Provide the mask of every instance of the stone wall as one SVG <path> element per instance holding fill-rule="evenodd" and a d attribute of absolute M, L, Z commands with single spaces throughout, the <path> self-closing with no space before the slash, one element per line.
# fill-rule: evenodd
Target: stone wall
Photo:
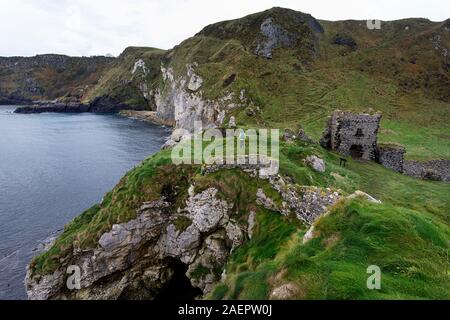
<path fill-rule="evenodd" d="M 336 110 L 328 121 L 327 127 L 321 140 L 321 145 L 329 149 L 336 151 L 345 156 L 351 156 L 355 158 L 359 158 L 365 160 L 375 160 L 377 152 L 377 135 L 380 122 L 382 116 L 380 112 L 373 115 L 364 113 L 361 114 Z"/>
<path fill-rule="evenodd" d="M 404 146 L 389 144 L 379 144 L 378 147 L 378 154 L 377 161 L 382 165 L 387 168 L 391 169 L 398 172 L 403 172 L 403 166 L 405 150 Z"/>
<path fill-rule="evenodd" d="M 415 177 L 424 179 L 435 180 L 439 180 L 443 181 L 450 182 L 450 160 L 434 160 L 423 162 L 408 160 L 404 162 L 403 169 L 404 174 Z"/>
<path fill-rule="evenodd" d="M 366 160 L 374 160 L 385 167 L 410 176 L 424 179 L 450 182 L 450 160 L 432 160 L 424 162 L 404 160 L 405 149 L 403 146 L 395 144 L 377 144 L 377 136 L 380 122 L 382 116 L 380 112 L 374 114 L 345 112 L 336 110 L 328 120 L 326 128 L 320 141 L 322 147 L 335 151 L 345 156 L 349 156 Z"/>

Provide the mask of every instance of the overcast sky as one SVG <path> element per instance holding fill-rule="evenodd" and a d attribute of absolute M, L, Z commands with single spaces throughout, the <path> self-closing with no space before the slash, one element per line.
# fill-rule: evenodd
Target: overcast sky
<path fill-rule="evenodd" d="M 410 17 L 423 17 L 435 21 L 442 21 L 450 17 L 450 5 L 448 0 L 365 0 L 243 0 L 84 0 L 0 0 L 0 56 L 22 55 L 27 56 L 45 53 L 57 53 L 80 56 L 113 54 L 118 55 L 126 46 L 149 46 L 168 49 L 196 33 L 210 23 L 237 18 L 276 6 L 285 7 L 312 14 L 315 18 L 330 20 L 357 19 L 372 19 L 391 20 Z"/>

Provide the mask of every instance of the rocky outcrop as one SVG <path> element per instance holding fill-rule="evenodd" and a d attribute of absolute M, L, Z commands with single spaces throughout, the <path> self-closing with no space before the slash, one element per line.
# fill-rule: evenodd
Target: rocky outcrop
<path fill-rule="evenodd" d="M 268 179 L 273 188 L 278 192 L 283 200 L 281 203 L 277 204 L 271 199 L 265 195 L 262 189 L 259 189 L 257 193 L 257 202 L 261 205 L 270 210 L 279 212 L 286 216 L 290 215 L 292 213 L 307 225 L 311 225 L 321 216 L 327 212 L 328 207 L 332 206 L 342 198 L 342 194 L 340 190 L 333 190 L 329 188 L 324 189 L 324 188 L 308 186 L 299 186 L 292 184 L 286 183 L 282 176 L 270 176 Z"/>
<path fill-rule="evenodd" d="M 187 198 L 185 207 L 174 212 L 169 203 L 163 198 L 157 201 L 145 203 L 138 210 L 136 218 L 125 223 L 113 225 L 112 229 L 100 237 L 97 247 L 89 250 L 73 252 L 73 257 L 51 275 L 37 276 L 29 270 L 26 280 L 27 293 L 30 299 L 116 299 L 125 297 L 154 299 L 160 290 L 175 274 L 174 261 L 178 261 L 185 265 L 188 270 L 186 274 L 194 287 L 199 288 L 203 294 L 207 294 L 218 280 L 231 250 L 244 241 L 245 232 L 234 220 L 230 211 L 232 205 L 217 197 L 217 189 L 210 188 Z M 66 276 L 65 268 L 70 265 L 78 266 L 81 271 L 80 290 L 69 291 L 65 286 Z"/>
<path fill-rule="evenodd" d="M 26 281 L 27 292 L 30 299 L 155 299 L 167 287 L 171 280 L 177 277 L 185 277 L 200 296 L 209 293 L 221 278 L 230 253 L 247 239 L 253 236 L 256 220 L 256 213 L 251 211 L 245 219 L 235 216 L 232 203 L 220 198 L 218 189 L 210 187 L 202 191 L 195 191 L 195 187 L 191 186 L 183 206 L 177 207 L 163 197 L 159 200 L 143 203 L 137 211 L 136 218 L 124 223 L 113 225 L 111 229 L 100 237 L 95 248 L 82 250 L 74 249 L 71 256 L 63 259 L 59 268 L 50 274 L 40 275 L 28 270 Z M 278 203 L 266 196 L 262 188 L 258 190 L 257 198 L 260 205 L 285 215 L 294 214 L 299 219 L 310 225 L 341 197 L 339 191 L 314 187 L 302 187 L 288 183 L 280 176 L 264 176 L 284 201 Z M 66 285 L 67 277 L 67 269 L 70 265 L 80 268 L 80 290 L 69 290 Z M 247 168 L 249 176 L 256 178 L 258 173 L 257 169 Z M 218 166 L 214 165 L 215 170 L 224 170 Z"/>
<path fill-rule="evenodd" d="M 347 199 L 360 199 L 373 203 L 377 204 L 381 204 L 382 202 L 381 201 L 376 199 L 370 195 L 362 191 L 358 190 L 352 194 L 346 197 L 340 197 L 339 201 L 341 201 Z M 303 237 L 302 242 L 304 244 L 308 243 L 311 240 L 319 236 L 319 232 L 316 231 L 316 228 L 314 223 L 313 223 Z M 321 216 L 325 216 L 330 214 L 330 211 L 327 210 L 322 213 Z M 317 218 L 314 222 L 318 222 Z"/>
<path fill-rule="evenodd" d="M 309 165 L 311 168 L 318 172 L 323 173 L 324 173 L 326 169 L 324 160 L 314 155 L 310 156 L 309 156 L 305 159 L 305 163 Z"/>
<path fill-rule="evenodd" d="M 14 94 L 7 94 L 3 95 L 0 91 L 0 105 L 28 105 L 33 103 L 34 102 L 30 99 L 25 98 L 21 96 L 18 96 Z"/>
<path fill-rule="evenodd" d="M 90 103 L 86 104 L 78 102 L 49 102 L 37 104 L 30 106 L 24 106 L 16 108 L 14 112 L 22 114 L 43 113 L 47 113 L 51 112 L 56 113 L 82 113 L 86 112 L 101 113 L 113 113 L 130 108 L 130 106 L 119 102 L 113 98 L 107 96 L 103 96 L 95 99 Z"/>
<path fill-rule="evenodd" d="M 269 182 L 275 190 L 279 192 L 285 203 L 283 206 L 290 208 L 283 213 L 286 214 L 292 212 L 296 215 L 298 219 L 304 221 L 307 225 L 311 225 L 319 217 L 326 212 L 327 207 L 331 206 L 341 199 L 342 195 L 341 190 L 333 190 L 329 188 L 322 189 L 324 188 L 309 186 L 299 186 L 287 183 L 284 178 L 278 175 L 269 177 Z"/>
<path fill-rule="evenodd" d="M 324 32 L 322 25 L 314 18 L 311 15 L 284 8 L 274 7 L 274 8 L 236 20 L 216 23 L 205 27 L 198 35 L 214 37 L 221 39 L 235 39 L 240 41 L 247 48 L 256 55 L 269 59 L 274 58 L 274 52 L 278 49 L 301 48 L 306 50 L 310 56 L 314 56 L 319 50 L 318 38 L 317 35 Z"/>
<path fill-rule="evenodd" d="M 274 22 L 273 17 L 268 17 L 270 18 L 265 19 L 261 25 L 260 30 L 262 37 L 259 41 L 254 52 L 256 54 L 262 56 L 266 58 L 272 58 L 273 54 L 273 50 L 281 47 L 292 48 L 296 43 L 300 36 L 300 35 L 286 30 L 282 27 Z"/>
<path fill-rule="evenodd" d="M 128 105 L 117 100 L 109 96 L 102 96 L 95 98 L 89 105 L 89 112 L 100 113 L 112 113 L 117 112 L 121 110 L 130 109 L 142 110 L 144 108 L 132 108 Z"/>
<path fill-rule="evenodd" d="M 351 50 L 355 50 L 357 47 L 356 41 L 351 37 L 348 35 L 341 34 L 337 34 L 333 37 L 332 42 L 332 44 L 343 46 L 345 46 L 351 49 Z"/>
<path fill-rule="evenodd" d="M 376 199 L 370 195 L 362 191 L 358 190 L 352 194 L 347 197 L 347 199 L 355 199 L 357 198 L 365 200 L 373 203 L 380 204 L 381 202 L 381 201 Z"/>
<path fill-rule="evenodd" d="M 43 113 L 51 112 L 60 113 L 73 113 L 90 112 L 90 106 L 80 103 L 49 103 L 48 104 L 19 107 L 13 112 L 22 114 Z"/>
<path fill-rule="evenodd" d="M 205 129 L 222 125 L 226 112 L 238 106 L 234 102 L 234 95 L 231 93 L 217 100 L 212 100 L 204 99 L 201 91 L 203 80 L 195 71 L 196 64 L 188 64 L 186 67 L 186 73 L 181 75 L 175 73 L 171 67 L 160 66 L 164 83 L 163 89 L 156 92 L 155 96 L 155 100 L 157 116 L 165 121 L 174 123 L 175 128 L 186 130 L 193 133 L 195 121 L 200 121 Z"/>

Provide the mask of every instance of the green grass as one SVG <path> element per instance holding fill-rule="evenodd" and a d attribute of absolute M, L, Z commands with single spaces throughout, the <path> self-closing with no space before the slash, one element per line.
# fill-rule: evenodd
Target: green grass
<path fill-rule="evenodd" d="M 175 226 L 177 231 L 183 232 L 184 231 L 192 224 L 192 220 L 184 216 L 180 216 L 175 219 L 174 222 L 173 222 Z"/>
<path fill-rule="evenodd" d="M 242 271 L 235 267 L 242 262 L 241 251 L 247 250 L 245 257 L 252 260 L 257 255 L 250 249 L 258 248 L 258 240 L 264 241 L 265 234 L 257 233 L 254 239 L 233 254 L 227 266 L 228 275 L 226 283 L 219 286 L 224 298 L 241 299 L 269 299 L 271 290 L 287 283 L 294 283 L 299 289 L 290 299 L 449 299 L 450 280 L 447 275 L 447 244 L 450 234 L 449 226 L 435 221 L 419 212 L 393 206 L 389 204 L 377 205 L 358 200 L 339 203 L 329 216 L 321 218 L 315 227 L 319 236 L 304 245 L 301 240 L 304 232 L 294 230 L 286 237 L 286 228 L 270 230 L 273 237 L 280 237 L 275 254 Z M 367 268 L 372 265 L 380 266 L 382 272 L 381 283 L 381 290 L 369 290 L 366 285 L 368 276 Z M 276 223 L 278 218 L 272 214 L 266 214 L 264 218 Z M 223 294 L 224 286 L 235 289 Z M 215 291 L 211 297 L 215 297 Z"/>
<path fill-rule="evenodd" d="M 160 49 L 140 47 L 129 47 L 119 56 L 115 62 L 102 76 L 99 82 L 84 95 L 84 101 L 88 103 L 97 97 L 108 96 L 114 98 L 119 102 L 124 103 L 133 108 L 148 109 L 151 107 L 139 90 L 139 86 L 142 82 L 148 85 L 149 90 L 154 87 L 159 80 L 160 66 L 160 60 L 165 51 Z M 147 75 L 139 68 L 133 75 L 132 72 L 134 65 L 138 60 L 143 60 L 147 69 Z"/>
<path fill-rule="evenodd" d="M 228 278 L 208 298 L 257 299 L 268 299 L 273 289 L 286 283 L 295 283 L 300 289 L 293 299 L 449 299 L 450 282 L 446 276 L 448 242 L 450 238 L 449 216 L 450 208 L 450 186 L 445 183 L 424 181 L 401 175 L 370 162 L 361 162 L 350 159 L 346 169 L 339 166 L 339 156 L 312 145 L 299 143 L 295 144 L 282 144 L 281 161 L 281 172 L 295 178 L 298 183 L 338 187 L 349 193 L 360 189 L 382 200 L 383 205 L 377 205 L 358 200 L 343 203 L 336 207 L 331 215 L 321 219 L 316 227 L 320 236 L 304 246 L 301 240 L 306 230 L 300 225 L 294 226 L 276 213 L 258 210 L 256 235 L 252 239 L 234 252 L 226 267 Z M 373 264 L 379 265 L 382 270 L 382 291 L 367 290 L 367 267 Z M 313 172 L 302 164 L 302 159 L 311 154 L 315 154 L 325 159 L 328 170 L 323 174 Z"/>

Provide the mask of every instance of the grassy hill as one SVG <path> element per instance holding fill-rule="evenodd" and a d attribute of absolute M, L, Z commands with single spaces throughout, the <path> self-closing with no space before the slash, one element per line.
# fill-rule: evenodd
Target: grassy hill
<path fill-rule="evenodd" d="M 248 107 L 235 110 L 234 114 L 241 126 L 259 126 L 283 128 L 293 128 L 302 125 L 311 136 L 318 138 L 324 127 L 327 116 L 335 109 L 362 111 L 370 108 L 382 111 L 384 115 L 380 137 L 382 142 L 397 142 L 405 145 L 410 158 L 421 158 L 450 157 L 450 141 L 444 132 L 449 132 L 450 102 L 450 80 L 448 55 L 445 50 L 450 47 L 449 22 L 435 23 L 421 19 L 410 19 L 383 23 L 381 30 L 368 30 L 365 21 L 347 21 L 339 22 L 317 21 L 324 28 L 322 33 L 296 20 L 304 18 L 304 14 L 280 8 L 270 10 L 233 21 L 223 22 L 209 26 L 173 50 L 171 63 L 178 71 L 187 63 L 198 62 L 197 72 L 206 80 L 203 96 L 213 99 L 235 91 L 237 98 L 242 89 L 249 98 Z M 254 54 L 254 37 L 259 34 L 258 25 L 268 17 L 274 17 L 275 21 L 288 30 L 297 28 L 300 38 L 293 48 L 274 48 L 272 60 Z M 224 80 L 235 74 L 234 82 L 225 87 Z M 337 41 L 336 36 L 348 41 Z M 353 47 L 341 43 L 354 43 Z"/>
<path fill-rule="evenodd" d="M 153 105 L 149 99 L 151 87 L 154 87 L 154 82 L 160 73 L 160 69 L 161 59 L 166 51 L 158 49 L 152 48 L 129 47 L 121 54 L 107 71 L 102 76 L 98 84 L 83 97 L 85 102 L 91 101 L 97 97 L 107 96 L 131 106 L 143 106 L 149 108 Z M 137 61 L 142 61 L 145 66 L 145 70 L 141 67 L 135 65 Z"/>
<path fill-rule="evenodd" d="M 0 103 L 18 103 L 25 102 L 29 100 L 51 100 L 64 97 L 67 99 L 79 100 L 92 87 L 96 84 L 100 76 L 105 70 L 109 68 L 115 58 L 101 57 L 70 57 L 62 55 L 49 54 L 47 55 L 40 55 L 33 57 L 0 57 Z"/>
<path fill-rule="evenodd" d="M 233 209 L 240 222 L 247 221 L 250 210 L 256 212 L 255 234 L 232 253 L 225 267 L 227 278 L 217 284 L 208 299 L 271 299 L 276 288 L 285 288 L 284 299 L 450 299 L 450 286 L 448 253 L 450 237 L 450 185 L 442 182 L 424 181 L 401 175 L 372 162 L 361 162 L 349 159 L 346 169 L 338 165 L 340 156 L 315 144 L 298 141 L 281 144 L 280 173 L 299 186 L 320 186 L 340 189 L 346 196 L 359 189 L 381 200 L 383 204 L 374 204 L 362 199 L 345 199 L 333 207 L 330 214 L 319 219 L 315 225 L 315 237 L 304 245 L 302 239 L 309 228 L 298 220 L 264 208 L 256 203 L 256 189 L 263 188 L 277 201 L 281 201 L 267 183 L 237 170 L 223 170 L 203 175 L 199 165 L 177 167 L 171 163 L 170 149 L 159 152 L 128 173 L 100 204 L 88 210 L 68 224 L 52 249 L 32 261 L 31 268 L 35 274 L 50 274 L 72 258 L 73 254 L 96 246 L 100 237 L 115 225 L 136 218 L 136 211 L 143 202 L 159 199 L 170 184 L 175 190 L 175 206 L 184 205 L 191 183 L 199 190 L 212 186 L 219 190 L 220 197 L 234 204 Z M 226 115 L 236 117 L 238 127 L 304 128 L 309 135 L 319 139 L 328 115 L 335 109 L 362 111 L 371 108 L 383 112 L 380 141 L 405 144 L 407 157 L 417 159 L 450 158 L 450 82 L 448 52 L 450 45 L 449 20 L 439 23 L 421 19 L 409 19 L 382 23 L 381 30 L 369 30 L 364 21 L 319 22 L 309 15 L 281 8 L 275 8 L 243 18 L 211 25 L 167 52 L 149 48 L 128 48 L 85 99 L 110 95 L 152 108 L 151 100 L 142 99 L 142 83 L 147 84 L 146 92 L 157 90 L 164 94 L 164 86 L 158 66 L 171 67 L 177 77 L 186 75 L 188 65 L 195 65 L 195 72 L 203 78 L 201 96 L 205 99 L 218 99 L 231 93 L 240 106 Z M 377 264 L 383 271 L 381 290 L 368 290 L 366 267 Z M 314 171 L 302 161 L 310 154 L 324 159 L 327 170 L 323 173 Z M 148 71 L 132 72 L 140 59 L 144 61 Z M 260 33 L 262 23 L 269 29 L 266 37 Z M 268 41 L 274 32 L 280 41 Z"/>
<path fill-rule="evenodd" d="M 424 19 L 407 19 L 382 23 L 380 30 L 368 30 L 365 21 L 342 21 L 336 22 L 317 20 L 306 14 L 283 8 L 274 8 L 239 19 L 212 24 L 167 52 L 151 48 L 128 48 L 103 76 L 99 84 L 86 95 L 84 99 L 91 100 L 97 96 L 111 95 L 130 105 L 139 105 L 149 109 L 157 108 L 152 98 L 155 92 L 166 92 L 159 66 L 170 67 L 175 71 L 175 78 L 186 76 L 188 65 L 196 64 L 195 72 L 204 79 L 200 95 L 205 99 L 215 100 L 233 93 L 235 102 L 242 106 L 228 113 L 227 117 L 235 116 L 239 126 L 252 126 L 296 129 L 301 125 L 313 138 L 319 138 L 328 116 L 336 109 L 359 111 L 371 109 L 383 111 L 383 117 L 380 138 L 381 142 L 396 142 L 404 145 L 407 150 L 407 158 L 423 160 L 438 158 L 450 158 L 449 122 L 450 114 L 450 63 L 449 59 L 450 37 L 450 21 L 434 22 Z M 132 66 L 141 58 L 151 71 L 146 75 L 131 75 Z M 265 21 L 282 41 L 271 43 L 261 30 L 261 26 Z M 271 47 L 269 60 L 264 54 L 265 47 Z M 145 99 L 141 87 L 144 82 L 148 93 Z M 245 104 L 238 100 L 242 92 L 246 98 Z"/>

